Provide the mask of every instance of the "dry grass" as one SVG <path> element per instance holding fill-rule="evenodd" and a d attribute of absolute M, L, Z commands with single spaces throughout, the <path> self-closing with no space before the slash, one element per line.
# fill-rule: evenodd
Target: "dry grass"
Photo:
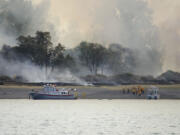
<path fill-rule="evenodd" d="M 0 88 L 20 88 L 33 89 L 40 89 L 43 87 L 41 86 L 35 86 L 21 85 L 0 85 Z M 57 88 L 89 88 L 93 87 L 94 89 L 94 86 L 57 86 Z"/>
<path fill-rule="evenodd" d="M 119 90 L 126 89 L 130 88 L 130 89 L 134 87 L 140 86 L 144 88 L 149 88 L 147 87 L 153 86 L 151 85 L 121 85 L 117 86 L 102 86 L 100 87 L 112 90 Z M 180 84 L 176 84 L 174 85 L 153 85 L 154 86 L 158 87 L 159 88 L 172 88 L 175 89 L 173 88 L 177 89 L 175 88 L 180 89 Z"/>
<path fill-rule="evenodd" d="M 0 85 L 0 88 L 16 88 L 14 89 L 18 88 L 22 88 L 35 89 L 42 88 L 39 86 L 33 86 L 19 85 Z"/>
<path fill-rule="evenodd" d="M 119 90 L 135 87 L 140 86 L 144 88 L 147 88 L 152 85 L 120 85 L 118 86 L 102 86 L 98 87 L 92 86 L 59 86 L 56 88 L 78 88 L 76 89 L 80 88 L 81 89 L 86 88 L 90 89 L 88 88 L 94 88 L 92 89 L 96 88 L 98 89 L 99 88 L 103 88 L 111 90 Z M 0 85 L 0 88 L 19 88 L 24 89 L 22 88 L 29 89 L 40 89 L 43 87 L 41 86 L 35 86 L 19 85 Z M 180 89 L 180 84 L 177 84 L 173 85 L 153 85 L 156 86 L 160 88 L 167 88 Z"/>

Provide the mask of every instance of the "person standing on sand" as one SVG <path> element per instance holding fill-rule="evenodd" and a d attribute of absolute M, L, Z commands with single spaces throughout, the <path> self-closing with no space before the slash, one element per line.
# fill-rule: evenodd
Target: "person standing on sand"
<path fill-rule="evenodd" d="M 141 89 L 138 89 L 138 93 L 137 91 L 138 96 L 141 96 Z"/>
<path fill-rule="evenodd" d="M 129 87 L 127 90 L 127 94 L 131 93 L 130 92 Z"/>
<path fill-rule="evenodd" d="M 144 88 L 141 89 L 142 94 L 144 94 Z"/>
<path fill-rule="evenodd" d="M 132 89 L 132 94 L 135 95 L 136 91 L 134 87 Z"/>
<path fill-rule="evenodd" d="M 123 93 L 124 94 L 125 94 L 125 90 L 124 87 L 122 91 Z"/>
<path fill-rule="evenodd" d="M 138 89 L 136 87 L 135 89 L 135 95 L 139 94 L 138 93 Z"/>

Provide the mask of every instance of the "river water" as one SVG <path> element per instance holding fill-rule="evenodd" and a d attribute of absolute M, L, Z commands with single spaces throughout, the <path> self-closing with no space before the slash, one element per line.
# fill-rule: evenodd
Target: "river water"
<path fill-rule="evenodd" d="M 0 100 L 0 135 L 180 135 L 180 100 L 114 100 L 40 100 L 42 101 L 34 100 Z"/>

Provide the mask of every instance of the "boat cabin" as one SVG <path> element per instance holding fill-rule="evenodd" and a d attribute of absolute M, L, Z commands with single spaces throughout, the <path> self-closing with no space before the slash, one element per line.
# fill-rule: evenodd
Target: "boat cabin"
<path fill-rule="evenodd" d="M 148 88 L 147 92 L 148 90 L 147 97 L 149 99 L 159 99 L 160 97 L 159 92 L 159 88 L 154 86 L 152 86 L 149 88 Z"/>
<path fill-rule="evenodd" d="M 57 89 L 54 85 L 50 85 L 46 84 L 48 85 L 44 85 L 42 93 L 43 91 L 44 94 L 57 95 L 68 95 L 71 93 L 69 91 L 63 88 L 61 90 Z"/>

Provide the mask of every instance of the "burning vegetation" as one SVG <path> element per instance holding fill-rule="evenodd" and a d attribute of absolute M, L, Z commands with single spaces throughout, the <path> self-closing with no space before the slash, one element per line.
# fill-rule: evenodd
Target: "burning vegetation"
<path fill-rule="evenodd" d="M 46 76 L 48 79 L 48 74 L 52 74 L 52 72 L 57 71 L 61 71 L 68 70 L 75 74 L 83 74 L 83 72 L 86 72 L 86 74 L 95 74 L 93 75 L 102 74 L 111 74 L 118 73 L 133 72 L 132 66 L 135 66 L 135 61 L 133 55 L 133 51 L 127 48 L 123 48 L 123 47 L 117 44 L 112 44 L 107 48 L 100 44 L 96 43 L 85 42 L 81 42 L 78 46 L 73 49 L 65 49 L 65 47 L 59 43 L 54 46 L 51 40 L 51 36 L 49 32 L 45 32 L 37 31 L 35 36 L 19 36 L 17 39 L 17 46 L 10 47 L 12 45 L 3 45 L 3 46 L 0 52 L 1 59 L 3 59 L 0 72 L 1 74 L 6 73 L 11 69 L 5 68 L 6 64 L 3 63 L 4 60 L 8 63 L 24 63 L 24 64 L 28 61 L 34 65 L 39 67 L 40 69 L 44 68 Z M 31 69 L 28 70 L 31 72 Z M 84 71 L 81 71 L 82 68 Z"/>
<path fill-rule="evenodd" d="M 14 77 L 9 77 L 6 73 L 12 69 L 7 68 L 3 61 L 5 61 L 8 63 L 17 63 L 26 64 L 26 61 L 28 61 L 33 65 L 37 66 L 41 69 L 44 69 L 42 73 L 45 74 L 46 80 L 50 80 L 54 71 L 56 75 L 52 76 L 57 80 L 58 80 L 58 74 L 56 73 L 64 72 L 67 70 L 75 75 L 80 77 L 79 81 L 89 82 L 97 85 L 106 84 L 112 85 L 117 84 L 123 84 L 158 83 L 180 83 L 180 77 L 179 73 L 169 71 L 156 78 L 152 76 L 147 76 L 133 75 L 133 67 L 137 65 L 133 50 L 128 48 L 124 48 L 120 45 L 116 44 L 112 44 L 107 47 L 97 43 L 81 42 L 77 47 L 70 49 L 65 49 L 65 47 L 59 43 L 54 46 L 51 40 L 51 36 L 49 32 L 45 32 L 37 31 L 35 36 L 19 36 L 17 39 L 17 46 L 12 47 L 8 45 L 4 45 L 0 51 L 0 55 L 1 59 L 3 59 L 0 70 L 1 76 L 0 81 L 7 82 L 23 82 L 30 81 L 24 75 L 23 77 L 23 72 Z M 75 82 L 72 77 L 72 80 L 67 80 L 70 82 Z M 33 72 L 30 67 L 29 72 Z M 66 77 L 60 76 L 64 79 Z M 20 71 L 24 69 L 18 69 Z M 83 69 L 84 71 L 80 70 Z M 16 74 L 16 72 L 13 73 Z"/>
<path fill-rule="evenodd" d="M 154 76 L 162 72 L 164 52 L 161 52 L 162 46 L 159 37 L 158 29 L 152 22 L 151 10 L 148 7 L 147 2 L 143 1 L 134 1 L 128 0 L 124 4 L 124 0 L 116 0 L 96 3 L 97 1 L 93 1 L 87 4 L 93 8 L 86 7 L 85 3 L 80 9 L 79 7 L 84 1 L 78 1 L 73 4 L 74 16 L 65 10 L 64 12 L 60 12 L 57 14 L 61 14 L 60 21 L 61 19 L 60 25 L 49 15 L 51 8 L 51 1 L 45 0 L 37 4 L 33 4 L 33 1 L 21 0 L 1 0 L 0 4 L 0 71 L 1 81 L 34 82 L 44 82 L 48 81 L 53 82 L 57 81 L 79 83 L 84 83 L 88 82 L 95 83 L 109 83 L 113 84 L 130 83 L 141 83 L 146 82 L 150 83 L 155 82 L 170 82 L 164 75 L 154 78 Z M 80 14 L 84 11 L 92 15 L 92 17 L 88 17 L 87 14 Z M 62 24 L 67 24 L 67 26 L 63 27 Z M 58 8 L 61 9 L 71 9 L 69 8 Z M 178 82 L 171 79 L 171 82 Z M 65 5 L 68 7 L 71 5 Z"/>

